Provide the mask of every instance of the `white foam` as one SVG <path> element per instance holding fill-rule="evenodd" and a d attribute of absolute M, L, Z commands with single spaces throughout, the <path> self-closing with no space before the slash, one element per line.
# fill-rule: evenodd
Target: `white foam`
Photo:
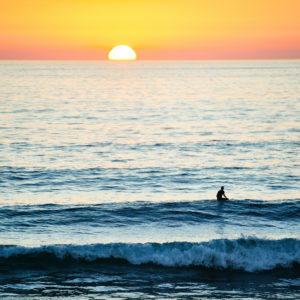
<path fill-rule="evenodd" d="M 172 267 L 193 266 L 200 266 L 209 268 L 241 270 L 249 272 L 271 270 L 280 267 L 289 268 L 295 263 L 300 264 L 300 240 L 296 239 L 268 240 L 251 237 L 232 240 L 222 239 L 199 243 L 177 242 L 160 244 L 156 243 L 136 244 L 115 243 L 111 244 L 75 245 L 58 245 L 29 248 L 14 246 L 0 248 L 0 257 L 5 258 L 20 255 L 47 253 L 53 254 L 59 259 L 63 259 L 69 256 L 75 259 L 83 259 L 87 261 L 93 261 L 97 259 L 106 259 L 110 258 L 123 259 L 127 260 L 129 263 L 137 265 L 151 263 L 159 265 Z"/>

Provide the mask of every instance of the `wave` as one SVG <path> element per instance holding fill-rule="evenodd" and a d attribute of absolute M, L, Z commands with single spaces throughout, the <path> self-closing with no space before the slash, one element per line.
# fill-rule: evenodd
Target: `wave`
<path fill-rule="evenodd" d="M 156 223 L 167 226 L 183 224 L 217 223 L 222 221 L 228 224 L 247 221 L 248 226 L 250 222 L 254 226 L 271 221 L 273 226 L 279 222 L 298 222 L 300 211 L 300 201 L 297 199 L 287 201 L 273 201 L 239 200 L 229 201 L 225 203 L 210 200 L 194 201 L 157 203 L 143 202 L 108 204 L 84 205 L 56 205 L 56 204 L 4 207 L 0 208 L 0 217 L 2 224 L 0 231 L 12 226 L 21 228 L 36 227 L 48 225 L 55 225 L 64 226 L 68 224 L 84 224 L 96 226 L 122 226 Z"/>
<path fill-rule="evenodd" d="M 220 239 L 197 243 L 183 242 L 161 243 L 122 243 L 100 244 L 78 245 L 54 245 L 35 247 L 12 246 L 4 245 L 0 246 L 0 266 L 6 266 L 7 268 L 12 265 L 19 267 L 26 265 L 27 268 L 44 264 L 51 264 L 51 266 L 58 266 L 62 264 L 75 262 L 83 264 L 91 263 L 104 262 L 108 264 L 118 264 L 120 261 L 134 265 L 144 265 L 151 264 L 166 267 L 199 267 L 208 269 L 227 270 L 236 270 L 248 272 L 259 272 L 263 271 L 287 268 L 299 268 L 300 264 L 300 240 L 291 238 L 287 239 L 275 240 L 261 239 L 253 237 L 244 237 L 237 239 Z"/>

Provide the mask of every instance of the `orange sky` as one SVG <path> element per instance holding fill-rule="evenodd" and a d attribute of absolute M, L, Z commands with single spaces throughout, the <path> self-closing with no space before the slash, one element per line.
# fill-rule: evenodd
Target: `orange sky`
<path fill-rule="evenodd" d="M 107 59 L 107 54 L 112 47 L 121 44 L 127 44 L 135 49 L 139 59 L 236 59 L 259 58 L 300 58 L 300 0 L 0 0 L 0 59 Z"/>

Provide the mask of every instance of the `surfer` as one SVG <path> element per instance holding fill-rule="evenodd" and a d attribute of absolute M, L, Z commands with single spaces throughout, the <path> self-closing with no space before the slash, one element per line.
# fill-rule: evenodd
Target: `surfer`
<path fill-rule="evenodd" d="M 219 201 L 224 200 L 229 200 L 226 196 L 224 190 L 224 186 L 222 186 L 220 190 L 218 192 L 216 196 L 217 196 L 217 200 Z"/>

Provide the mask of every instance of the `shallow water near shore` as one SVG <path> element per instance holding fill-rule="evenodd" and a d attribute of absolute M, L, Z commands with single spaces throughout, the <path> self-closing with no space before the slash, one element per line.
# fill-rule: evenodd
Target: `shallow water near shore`
<path fill-rule="evenodd" d="M 299 128 L 300 61 L 131 62 L 1 62 L 0 145 L 0 299 L 225 299 L 300 299 L 300 265 Z M 221 185 L 225 185 L 225 191 L 230 200 L 219 202 L 214 199 Z"/>

